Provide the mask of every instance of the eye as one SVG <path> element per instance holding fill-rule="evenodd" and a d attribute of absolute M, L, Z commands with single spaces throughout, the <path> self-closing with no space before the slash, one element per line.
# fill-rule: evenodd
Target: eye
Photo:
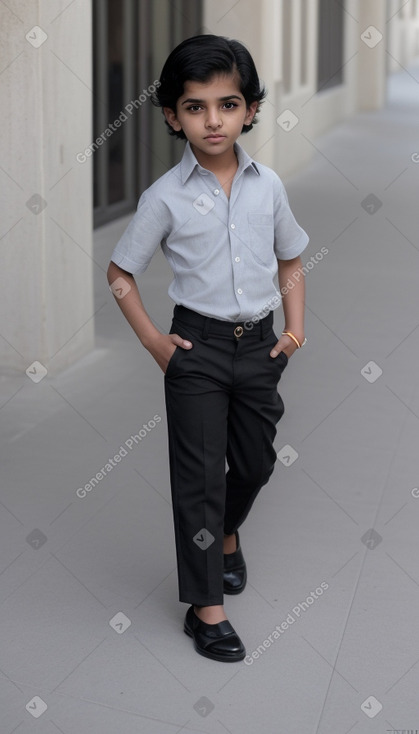
<path fill-rule="evenodd" d="M 229 110 L 233 109 L 238 106 L 237 105 L 237 104 L 231 101 L 229 101 L 224 103 L 224 107 Z"/>
<path fill-rule="evenodd" d="M 192 106 L 187 107 L 187 111 L 188 110 L 192 112 L 197 112 L 202 109 L 200 105 L 196 104 L 194 105 L 190 105 Z"/>

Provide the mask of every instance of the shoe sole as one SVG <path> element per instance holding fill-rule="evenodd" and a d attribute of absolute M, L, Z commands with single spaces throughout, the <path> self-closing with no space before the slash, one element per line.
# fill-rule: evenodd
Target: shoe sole
<path fill-rule="evenodd" d="M 246 655 L 246 650 L 240 656 L 232 657 L 227 657 L 219 655 L 215 653 L 207 652 L 201 649 L 197 646 L 193 637 L 192 631 L 184 624 L 184 631 L 187 635 L 193 639 L 194 647 L 197 653 L 207 658 L 215 660 L 221 662 L 238 662 L 244 659 Z"/>

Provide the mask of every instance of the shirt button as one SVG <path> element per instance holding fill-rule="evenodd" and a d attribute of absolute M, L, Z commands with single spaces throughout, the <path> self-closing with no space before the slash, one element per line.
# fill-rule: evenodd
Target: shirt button
<path fill-rule="evenodd" d="M 237 291 L 237 292 L 240 296 L 243 292 L 241 288 L 238 288 Z"/>
<path fill-rule="evenodd" d="M 219 195 L 220 192 L 219 189 L 216 189 L 213 191 L 214 195 Z"/>
<path fill-rule="evenodd" d="M 234 230 L 235 229 L 235 225 L 233 222 L 230 226 L 232 230 L 233 229 Z"/>
<path fill-rule="evenodd" d="M 236 256 L 238 257 L 235 257 L 235 262 L 240 262 L 240 257 Z"/>

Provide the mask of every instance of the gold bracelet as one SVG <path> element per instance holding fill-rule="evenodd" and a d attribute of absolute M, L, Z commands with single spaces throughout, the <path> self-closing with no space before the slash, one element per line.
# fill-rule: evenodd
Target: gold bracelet
<path fill-rule="evenodd" d="M 307 339 L 305 338 L 301 345 L 299 341 L 292 332 L 288 331 L 284 331 L 283 330 L 282 335 L 287 335 L 294 341 L 297 346 L 297 348 L 300 348 L 306 344 Z"/>

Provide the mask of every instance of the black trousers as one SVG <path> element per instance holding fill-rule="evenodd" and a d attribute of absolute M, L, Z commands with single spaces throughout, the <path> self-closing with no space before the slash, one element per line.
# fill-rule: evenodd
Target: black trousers
<path fill-rule="evenodd" d="M 284 404 L 276 387 L 289 358 L 282 351 L 275 360 L 268 355 L 277 340 L 272 328 L 273 312 L 249 329 L 245 325 L 208 318 L 181 306 L 175 306 L 171 331 L 192 342 L 192 349 L 187 350 L 177 347 L 168 365 L 165 377 L 165 393 L 168 427 L 170 472 L 179 584 L 179 600 L 200 606 L 223 604 L 223 535 L 232 533 L 244 522 L 259 491 L 267 482 L 274 468 L 276 455 L 273 445 L 277 423 L 284 413 Z"/>

